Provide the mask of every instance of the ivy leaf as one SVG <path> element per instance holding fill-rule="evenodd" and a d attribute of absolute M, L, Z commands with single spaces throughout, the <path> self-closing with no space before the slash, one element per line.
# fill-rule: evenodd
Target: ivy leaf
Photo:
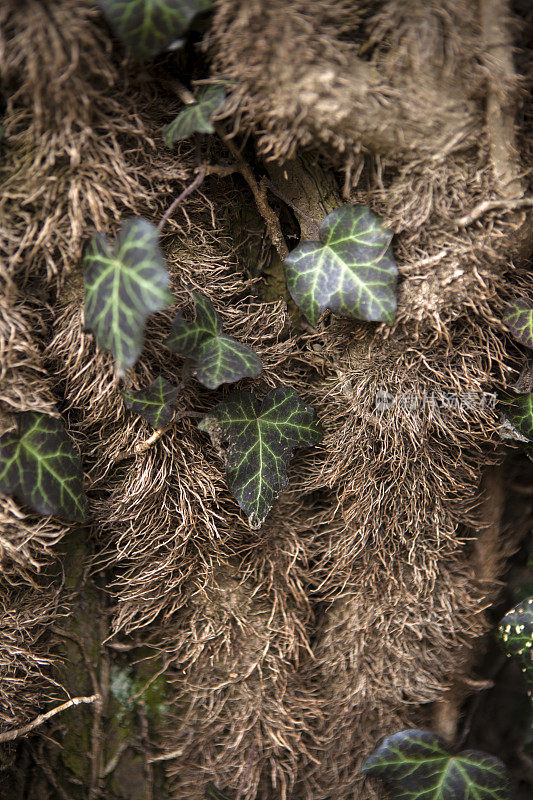
<path fill-rule="evenodd" d="M 166 50 L 177 40 L 181 38 L 196 16 L 212 7 L 214 0 L 96 0 L 114 33 L 131 51 L 134 57 L 140 60 L 152 57 Z"/>
<path fill-rule="evenodd" d="M 227 445 L 226 458 L 226 474 L 230 490 L 249 518 L 250 527 L 259 528 L 267 515 L 276 498 L 288 483 L 287 466 L 295 446 L 315 445 L 322 439 L 322 432 L 314 420 L 314 410 L 304 405 L 294 390 L 287 388 L 278 388 L 269 392 L 262 402 L 248 392 L 236 391 L 207 414 L 198 425 L 200 429 L 207 432 L 216 445 L 223 443 Z"/>
<path fill-rule="evenodd" d="M 171 422 L 175 412 L 173 405 L 179 394 L 179 389 L 171 384 L 160 375 L 146 387 L 139 390 L 127 390 L 123 392 L 124 401 L 127 408 L 141 416 L 155 429 L 163 428 Z"/>
<path fill-rule="evenodd" d="M 389 784 L 394 800 L 461 800 L 510 800 L 510 782 L 506 766 L 494 756 L 472 750 L 466 750 L 454 755 L 445 740 L 433 732 L 413 729 L 402 731 L 386 737 L 364 763 L 362 769 L 363 773 L 381 778 Z"/>
<path fill-rule="evenodd" d="M 531 698 L 533 686 L 533 597 L 528 597 L 512 609 L 504 616 L 499 625 L 498 632 L 508 657 L 516 657 L 520 662 L 528 684 L 528 694 Z"/>
<path fill-rule="evenodd" d="M 211 120 L 224 104 L 226 95 L 226 83 L 221 82 L 213 85 L 209 85 L 200 89 L 197 102 L 186 105 L 169 125 L 164 128 L 163 134 L 167 145 L 171 147 L 177 142 L 189 138 L 194 132 L 211 134 L 215 132 Z"/>
<path fill-rule="evenodd" d="M 510 400 L 506 401 L 506 415 L 513 426 L 524 436 L 530 441 L 533 441 L 533 393 L 517 395 Z"/>
<path fill-rule="evenodd" d="M 149 313 L 157 311 L 173 302 L 173 298 L 168 289 L 169 279 L 157 229 L 145 219 L 132 217 L 125 220 L 113 246 L 104 234 L 96 233 L 87 247 L 84 257 L 84 275 L 86 291 L 85 308 L 85 326 L 95 334 L 96 340 L 101 347 L 112 352 L 122 374 L 137 361 L 143 347 L 145 322 Z"/>
<path fill-rule="evenodd" d="M 519 300 L 510 304 L 503 319 L 504 322 L 508 327 L 513 337 L 519 342 L 529 348 L 533 348 L 533 302 L 524 300 Z"/>
<path fill-rule="evenodd" d="M 288 290 L 296 303 L 312 325 L 316 325 L 321 314 L 327 309 L 341 316 L 369 321 L 384 321 L 392 324 L 396 309 L 396 285 L 398 272 L 390 244 L 393 234 L 382 227 L 380 218 L 365 206 L 344 205 L 336 209 L 326 217 L 319 229 L 319 241 L 306 241 L 297 246 L 286 258 L 284 264 Z"/>
<path fill-rule="evenodd" d="M 47 515 L 51 514 L 66 520 L 83 521 L 86 517 L 87 500 L 83 488 L 83 474 L 80 458 L 61 420 L 40 412 L 30 411 L 17 414 L 17 430 L 6 433 L 0 439 L 0 490 L 12 495 L 38 512 Z"/>
<path fill-rule="evenodd" d="M 179 312 L 174 319 L 171 333 L 165 342 L 168 347 L 188 357 L 192 363 L 192 374 L 205 386 L 210 389 L 217 389 L 222 383 L 233 383 L 244 377 L 256 377 L 262 372 L 262 363 L 253 349 L 223 333 L 221 320 L 210 301 L 196 292 L 193 296 L 195 300 L 196 317 L 194 322 L 186 322 Z"/>

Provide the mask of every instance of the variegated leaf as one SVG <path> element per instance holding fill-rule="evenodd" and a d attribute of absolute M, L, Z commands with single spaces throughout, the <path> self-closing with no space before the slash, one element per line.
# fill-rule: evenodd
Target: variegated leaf
<path fill-rule="evenodd" d="M 511 800 L 509 775 L 504 764 L 494 756 L 472 750 L 466 750 L 455 754 L 443 738 L 429 731 L 412 729 L 402 731 L 386 737 L 364 763 L 361 769 L 365 774 L 381 778 L 389 785 L 392 800 Z"/>
<path fill-rule="evenodd" d="M 96 0 L 114 33 L 130 50 L 137 59 L 149 58 L 170 48 L 172 44 L 181 38 L 197 15 L 210 9 L 214 0 Z"/>
<path fill-rule="evenodd" d="M 533 441 L 533 393 L 517 395 L 505 401 L 506 415 L 510 422 L 518 431 L 522 436 L 526 437 L 528 441 Z"/>
<path fill-rule="evenodd" d="M 28 411 L 17 415 L 17 430 L 6 433 L 0 439 L 0 490 L 12 495 L 38 512 L 47 515 L 54 515 L 66 520 L 84 521 L 86 514 L 87 500 L 83 488 L 83 475 L 80 457 L 61 420 L 40 412 Z"/>
<path fill-rule="evenodd" d="M 533 687 L 533 597 L 528 597 L 508 612 L 501 620 L 498 631 L 505 650 L 508 656 L 516 658 L 520 663 L 528 685 L 528 693 L 531 698 Z"/>
<path fill-rule="evenodd" d="M 202 419 L 199 428 L 209 433 L 215 444 L 227 443 L 226 460 L 226 474 L 229 487 L 239 505 L 248 516 L 250 527 L 256 528 L 260 527 L 277 497 L 287 484 L 287 466 L 294 447 L 316 445 L 322 438 L 321 430 L 315 421 L 313 409 L 304 405 L 294 390 L 287 388 L 278 388 L 269 392 L 262 402 L 248 392 L 234 392 Z"/>
<path fill-rule="evenodd" d="M 185 106 L 176 117 L 163 131 L 166 144 L 170 147 L 177 142 L 189 138 L 194 132 L 211 134 L 215 131 L 211 120 L 224 104 L 226 83 L 219 83 L 201 88 L 196 102 Z"/>
<path fill-rule="evenodd" d="M 168 289 L 169 277 L 160 245 L 158 231 L 150 222 L 141 218 L 129 218 L 124 221 L 113 246 L 104 234 L 98 233 L 94 235 L 86 250 L 84 257 L 84 275 L 86 291 L 85 308 L 85 327 L 92 331 L 99 345 L 113 354 L 122 374 L 137 361 L 143 347 L 145 322 L 149 314 L 171 304 L 174 300 Z"/>
<path fill-rule="evenodd" d="M 396 287 L 398 272 L 391 248 L 392 233 L 383 227 L 380 218 L 365 206 L 344 205 L 336 209 L 326 217 L 319 230 L 319 241 L 304 241 L 293 250 L 285 260 L 284 265 L 288 289 L 295 302 L 312 325 L 316 325 L 321 314 L 327 309 L 341 316 L 363 320 L 393 322 L 396 309 Z"/>
<path fill-rule="evenodd" d="M 533 302 L 526 300 L 518 300 L 509 305 L 503 320 L 516 340 L 527 347 L 533 348 Z"/>
<path fill-rule="evenodd" d="M 244 377 L 257 377 L 262 370 L 262 364 L 256 353 L 248 346 L 223 333 L 220 319 L 209 299 L 199 294 L 194 294 L 196 310 L 196 319 L 192 322 L 187 322 L 179 312 L 173 322 L 172 330 L 166 341 L 167 346 L 188 358 L 192 364 L 191 372 L 203 385 L 210 389 L 215 389 L 224 383 L 233 383 Z"/>
<path fill-rule="evenodd" d="M 155 380 L 146 387 L 139 390 L 124 390 L 123 395 L 126 407 L 141 416 L 155 429 L 163 428 L 171 422 L 175 414 L 174 404 L 179 394 L 179 389 L 159 375 Z"/>

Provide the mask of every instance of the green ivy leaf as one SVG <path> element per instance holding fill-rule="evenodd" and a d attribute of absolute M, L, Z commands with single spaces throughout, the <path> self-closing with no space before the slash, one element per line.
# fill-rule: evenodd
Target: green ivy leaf
<path fill-rule="evenodd" d="M 508 327 L 513 337 L 519 342 L 529 348 L 533 348 L 533 302 L 524 300 L 519 300 L 510 304 L 503 319 L 504 322 Z"/>
<path fill-rule="evenodd" d="M 145 322 L 148 314 L 171 304 L 174 299 L 168 290 L 169 280 L 163 253 L 160 247 L 158 230 L 149 222 L 141 218 L 129 218 L 124 221 L 113 246 L 104 234 L 96 233 L 87 247 L 84 257 L 84 275 L 86 291 L 85 308 L 85 326 L 94 333 L 99 345 L 113 354 L 122 374 L 137 361 L 143 347 Z"/>
<path fill-rule="evenodd" d="M 505 402 L 506 408 L 506 414 L 510 422 L 518 431 L 530 441 L 533 441 L 533 393 L 517 395 Z"/>
<path fill-rule="evenodd" d="M 433 732 L 413 729 L 387 736 L 363 764 L 362 771 L 369 775 L 381 778 L 391 787 L 393 800 L 510 800 L 510 782 L 506 766 L 496 757 L 478 751 L 466 750 L 454 755 L 444 739 Z"/>
<path fill-rule="evenodd" d="M 398 272 L 391 248 L 392 233 L 383 228 L 379 217 L 364 206 L 345 205 L 336 209 L 326 217 L 319 229 L 319 241 L 306 241 L 297 246 L 286 258 L 284 264 L 288 289 L 295 302 L 312 325 L 316 325 L 321 314 L 327 309 L 341 316 L 369 321 L 384 321 L 392 324 L 396 310 L 396 287 Z"/>
<path fill-rule="evenodd" d="M 252 348 L 239 342 L 223 333 L 221 320 L 210 301 L 196 292 L 193 296 L 195 300 L 196 317 L 194 322 L 186 322 L 179 312 L 174 319 L 171 333 L 165 342 L 168 347 L 185 356 L 192 362 L 192 374 L 205 386 L 210 389 L 217 389 L 222 383 L 233 383 L 244 377 L 256 377 L 262 372 L 262 363 Z"/>
<path fill-rule="evenodd" d="M 124 401 L 127 408 L 141 416 L 155 429 L 163 428 L 171 422 L 176 412 L 173 405 L 179 394 L 179 389 L 171 384 L 160 375 L 146 387 L 139 390 L 127 390 L 123 392 Z"/>
<path fill-rule="evenodd" d="M 224 104 L 226 95 L 226 82 L 202 87 L 199 92 L 197 102 L 185 106 L 171 123 L 164 128 L 163 134 L 167 145 L 171 147 L 177 142 L 189 138 L 194 132 L 211 134 L 215 132 L 211 120 Z"/>
<path fill-rule="evenodd" d="M 83 488 L 83 474 L 80 458 L 61 420 L 40 412 L 30 411 L 17 414 L 17 430 L 6 433 L 0 439 L 0 490 L 12 495 L 38 512 L 47 515 L 51 514 L 66 520 L 83 521 L 86 517 L 87 500 Z"/>
<path fill-rule="evenodd" d="M 208 433 L 215 444 L 226 443 L 226 472 L 229 488 L 240 506 L 248 516 L 250 527 L 259 528 L 267 515 L 276 498 L 288 483 L 287 466 L 295 446 L 314 445 L 321 440 L 322 432 L 314 420 L 314 410 L 304 405 L 294 390 L 287 388 L 278 388 L 269 392 L 261 402 L 248 392 L 236 391 L 207 414 L 199 424 L 199 428 Z"/>
<path fill-rule="evenodd" d="M 528 686 L 528 693 L 531 698 L 533 686 L 533 597 L 528 597 L 512 609 L 504 616 L 499 625 L 498 633 L 508 656 L 517 658 L 525 675 Z"/>
<path fill-rule="evenodd" d="M 210 9 L 214 0 L 96 0 L 114 33 L 130 50 L 136 59 L 147 59 L 167 49 L 177 40 L 181 38 L 197 15 Z"/>

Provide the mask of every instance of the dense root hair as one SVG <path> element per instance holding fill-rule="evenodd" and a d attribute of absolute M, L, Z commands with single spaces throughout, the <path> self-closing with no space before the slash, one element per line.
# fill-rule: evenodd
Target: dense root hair
<path fill-rule="evenodd" d="M 46 699 L 57 696 L 58 690 L 53 678 L 53 665 L 57 666 L 57 659 L 50 655 L 45 630 L 58 618 L 57 595 L 41 586 L 31 590 L 28 586 L 17 588 L 0 579 L 0 724 L 4 727 L 12 727 L 27 719 L 38 708 L 42 709 Z"/>
<path fill-rule="evenodd" d="M 179 163 L 166 152 L 161 141 L 154 141 L 173 104 L 167 100 L 164 106 L 154 107 L 154 94 L 133 71 L 117 69 L 112 58 L 109 38 L 103 27 L 100 13 L 93 3 L 68 0 L 59 3 L 28 0 L 22 4 L 15 0 L 3 4 L 0 13 L 0 55 L 2 84 L 8 95 L 6 134 L 8 144 L 0 168 L 3 189 L 0 211 L 5 235 L 0 243 L 5 257 L 18 281 L 39 276 L 56 283 L 79 262 L 83 241 L 91 225 L 106 232 L 124 213 L 157 213 L 171 191 L 187 177 Z"/>

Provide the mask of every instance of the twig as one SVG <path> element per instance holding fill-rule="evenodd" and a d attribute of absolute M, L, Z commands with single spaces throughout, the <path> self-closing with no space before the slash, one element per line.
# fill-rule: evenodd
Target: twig
<path fill-rule="evenodd" d="M 154 763 L 180 757 L 183 756 L 184 748 L 179 748 L 179 749 L 166 753 L 157 756 L 153 756 L 149 759 L 149 763 Z"/>
<path fill-rule="evenodd" d="M 523 197 L 519 198 L 494 200 L 487 200 L 480 203 L 468 214 L 455 220 L 455 224 L 459 227 L 466 227 L 489 211 L 495 209 L 503 208 L 505 212 L 512 211 L 520 208 L 533 206 L 533 197 Z"/>
<path fill-rule="evenodd" d="M 106 777 L 113 772 L 117 765 L 121 756 L 130 745 L 127 741 L 121 742 L 116 751 L 109 761 L 108 761 L 101 774 L 101 779 Z"/>
<path fill-rule="evenodd" d="M 163 216 L 158 226 L 158 231 L 161 233 L 166 223 L 170 218 L 175 210 L 185 198 L 201 185 L 206 176 L 206 165 L 202 164 L 199 168 L 197 176 L 190 185 L 185 188 L 182 192 L 172 203 Z"/>
<path fill-rule="evenodd" d="M 150 747 L 149 728 L 145 702 L 141 700 L 138 705 L 138 711 L 140 720 L 142 749 L 144 754 L 146 786 L 145 800 L 153 800 L 154 775 L 152 763 L 150 759 L 151 756 Z"/>
<path fill-rule="evenodd" d="M 204 412 L 184 411 L 176 414 L 170 423 L 162 428 L 157 429 L 149 438 L 135 446 L 132 451 L 125 451 L 119 454 L 113 462 L 118 463 L 128 458 L 145 452 L 167 432 L 171 429 L 178 420 L 186 417 L 193 418 L 199 418 L 204 416 Z M 109 645 L 117 649 L 121 649 L 119 645 Z M 124 646 L 123 649 L 130 646 Z"/>
<path fill-rule="evenodd" d="M 14 740 L 25 735 L 41 725 L 49 719 L 61 712 L 75 706 L 82 704 L 88 704 L 96 702 L 100 700 L 100 695 L 94 694 L 90 696 L 73 698 L 57 707 L 36 717 L 33 721 L 21 727 L 0 733 L 0 743 Z"/>
<path fill-rule="evenodd" d="M 250 166 L 245 160 L 237 147 L 232 140 L 225 133 L 220 125 L 215 125 L 215 130 L 239 165 L 240 171 L 247 183 L 254 197 L 258 209 L 266 224 L 271 239 L 282 261 L 288 256 L 289 251 L 283 235 L 278 217 L 268 203 L 266 188 L 264 185 L 260 186 L 256 179 Z"/>

